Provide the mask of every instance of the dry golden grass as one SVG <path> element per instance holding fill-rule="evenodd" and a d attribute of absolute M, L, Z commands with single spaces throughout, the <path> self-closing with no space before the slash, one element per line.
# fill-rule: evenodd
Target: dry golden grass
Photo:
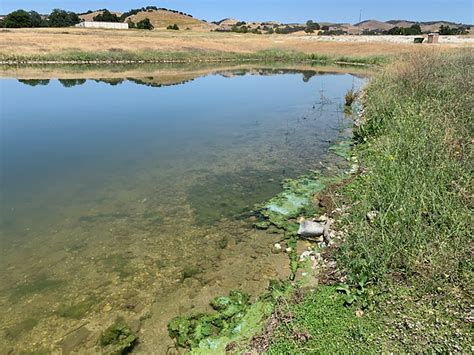
<path fill-rule="evenodd" d="M 131 20 L 136 23 L 146 18 L 148 18 L 156 29 L 166 29 L 166 27 L 170 25 L 177 24 L 182 31 L 188 28 L 194 31 L 209 31 L 217 27 L 216 25 L 207 23 L 201 20 L 177 13 L 161 10 L 155 10 L 151 11 L 142 11 L 135 15 L 127 17 L 125 21 Z"/>
<path fill-rule="evenodd" d="M 175 31 L 157 30 L 153 31 L 88 29 L 74 28 L 55 29 L 46 28 L 42 29 L 30 29 L 0 30 L 0 54 L 32 55 L 51 54 L 74 51 L 91 52 L 126 51 L 135 52 L 158 51 L 166 52 L 193 51 L 218 51 L 242 53 L 249 53 L 271 49 L 279 49 L 324 55 L 349 56 L 395 55 L 415 51 L 422 47 L 428 48 L 424 45 L 389 43 L 326 42 L 305 40 L 305 36 L 265 35 L 188 31 Z M 449 49 L 461 45 L 444 44 L 432 47 Z"/>

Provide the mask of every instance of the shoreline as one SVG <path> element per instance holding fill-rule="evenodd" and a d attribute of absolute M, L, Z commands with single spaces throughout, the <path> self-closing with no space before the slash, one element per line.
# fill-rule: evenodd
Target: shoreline
<path fill-rule="evenodd" d="M 193 64 L 246 63 L 280 63 L 291 62 L 305 64 L 329 65 L 334 64 L 344 66 L 376 66 L 389 62 L 392 58 L 385 56 L 333 56 L 314 53 L 310 54 L 299 52 L 274 50 L 270 51 L 262 51 L 244 54 L 235 52 L 145 52 L 141 53 L 125 52 L 116 53 L 98 52 L 71 52 L 43 55 L 31 55 L 11 56 L 0 53 L 0 66 L 56 65 L 96 65 L 139 64 Z"/>

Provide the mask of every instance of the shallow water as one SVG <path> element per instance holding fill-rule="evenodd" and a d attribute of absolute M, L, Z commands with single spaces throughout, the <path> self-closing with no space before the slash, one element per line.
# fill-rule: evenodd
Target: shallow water
<path fill-rule="evenodd" d="M 351 122 L 342 114 L 343 96 L 349 88 L 359 86 L 363 80 L 348 74 L 325 74 L 259 70 L 250 72 L 240 70 L 201 77 L 175 85 L 161 85 L 152 77 L 117 80 L 0 80 L 1 130 L 0 303 L 2 309 L 0 342 L 5 350 L 40 349 L 67 352 L 93 348 L 101 331 L 118 316 L 122 316 L 137 329 L 141 329 L 142 351 L 162 351 L 170 344 L 164 325 L 175 313 L 204 308 L 209 296 L 236 288 L 255 294 L 265 288 L 269 278 L 285 276 L 285 257 L 271 255 L 270 246 L 280 236 L 253 229 L 249 211 L 257 204 L 280 192 L 282 179 L 334 164 L 338 160 L 328 152 L 328 147 L 346 135 Z"/>

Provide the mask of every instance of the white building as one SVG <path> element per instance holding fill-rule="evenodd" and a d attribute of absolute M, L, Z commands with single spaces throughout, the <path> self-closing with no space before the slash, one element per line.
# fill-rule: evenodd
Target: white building
<path fill-rule="evenodd" d="M 82 28 L 94 28 L 115 29 L 128 29 L 130 24 L 126 23 L 110 22 L 105 22 L 93 21 L 95 22 L 89 21 L 84 21 L 74 26 Z"/>

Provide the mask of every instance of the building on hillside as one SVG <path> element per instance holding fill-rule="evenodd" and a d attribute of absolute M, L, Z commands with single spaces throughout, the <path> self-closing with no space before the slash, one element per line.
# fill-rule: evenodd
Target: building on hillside
<path fill-rule="evenodd" d="M 110 22 L 88 21 L 83 21 L 76 25 L 76 27 L 85 28 L 94 28 L 113 29 L 129 29 L 129 24 L 127 23 Z"/>

